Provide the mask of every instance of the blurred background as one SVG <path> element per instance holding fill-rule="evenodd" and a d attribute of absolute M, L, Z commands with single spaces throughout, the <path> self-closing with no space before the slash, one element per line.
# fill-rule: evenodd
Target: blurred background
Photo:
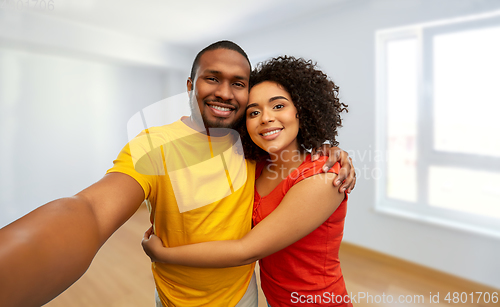
<path fill-rule="evenodd" d="M 498 118 L 500 108 L 500 0 L 364 0 L 252 1 L 235 3 L 227 0 L 204 1 L 120 0 L 0 0 L 0 228 L 49 201 L 76 193 L 101 178 L 128 139 L 127 122 L 134 114 L 154 103 L 185 92 L 187 78 L 196 53 L 210 43 L 223 39 L 233 40 L 249 54 L 252 64 L 279 55 L 292 55 L 314 60 L 340 87 L 340 99 L 350 107 L 339 135 L 340 147 L 350 153 L 357 171 L 357 185 L 350 197 L 344 242 L 494 288 L 500 289 L 500 125 Z M 171 103 L 171 118 L 188 115 L 188 106 Z M 139 246 L 140 238 L 134 238 L 133 244 Z"/>

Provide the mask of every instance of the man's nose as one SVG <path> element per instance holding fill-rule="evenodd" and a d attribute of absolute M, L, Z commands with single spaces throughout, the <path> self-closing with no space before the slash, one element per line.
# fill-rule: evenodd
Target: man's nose
<path fill-rule="evenodd" d="M 215 96 L 225 101 L 228 100 L 230 100 L 234 98 L 233 92 L 231 86 L 232 85 L 228 82 L 221 82 L 218 86 L 214 94 L 215 94 Z"/>

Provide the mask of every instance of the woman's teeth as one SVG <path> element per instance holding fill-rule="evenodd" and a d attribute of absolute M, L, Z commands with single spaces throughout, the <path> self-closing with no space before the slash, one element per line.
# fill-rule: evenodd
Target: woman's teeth
<path fill-rule="evenodd" d="M 280 129 L 276 130 L 275 130 L 268 132 L 267 132 L 261 135 L 265 136 L 268 136 L 279 132 L 280 131 L 282 130 Z"/>

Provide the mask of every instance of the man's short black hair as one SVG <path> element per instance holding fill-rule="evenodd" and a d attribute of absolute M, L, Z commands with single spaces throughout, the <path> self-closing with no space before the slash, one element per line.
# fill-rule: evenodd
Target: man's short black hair
<path fill-rule="evenodd" d="M 196 72 L 198 68 L 200 59 L 203 54 L 208 51 L 220 49 L 226 49 L 235 51 L 243 55 L 248 62 L 251 70 L 251 65 L 247 55 L 243 49 L 240 46 L 233 42 L 227 40 L 223 40 L 214 43 L 206 47 L 199 52 L 195 58 L 192 67 L 190 77 L 193 82 L 195 81 L 194 79 Z"/>

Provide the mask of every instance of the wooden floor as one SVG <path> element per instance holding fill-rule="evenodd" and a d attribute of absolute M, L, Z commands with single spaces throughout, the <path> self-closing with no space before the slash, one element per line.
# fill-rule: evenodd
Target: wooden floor
<path fill-rule="evenodd" d="M 477 302 L 478 296 L 475 292 L 487 292 L 491 295 L 494 291 L 500 294 L 500 289 L 495 289 L 421 266 L 343 242 L 340 252 L 340 260 L 348 292 L 352 293 L 351 297 L 357 297 L 356 306 L 451 306 L 463 307 L 470 306 L 500 306 L 500 301 L 496 304 L 491 302 L 488 304 Z M 453 303 L 454 293 L 457 293 L 455 302 L 459 299 L 458 295 L 462 295 L 463 303 Z M 377 303 L 377 299 L 382 300 L 385 293 L 387 303 Z M 389 294 L 393 299 L 393 303 L 389 305 Z M 451 303 L 445 299 L 449 292 Z M 361 299 L 359 293 L 366 298 Z M 429 299 L 432 294 L 433 302 Z M 472 304 L 471 298 L 475 299 Z M 474 292 L 473 297 L 469 295 Z M 439 292 L 439 300 L 437 296 Z"/>
<path fill-rule="evenodd" d="M 354 306 L 443 306 L 456 305 L 461 307 L 472 306 L 500 306 L 500 302 L 496 304 L 491 303 L 487 304 L 470 303 L 470 292 L 500 292 L 496 290 L 448 275 L 348 244 L 343 244 L 340 257 L 348 292 L 356 298 Z M 148 212 L 142 206 L 135 215 L 113 235 L 101 249 L 86 274 L 70 288 L 45 306 L 52 307 L 127 307 L 154 306 L 154 283 L 150 268 L 150 260 L 144 253 L 140 243 L 144 232 L 149 226 Z M 453 292 L 468 293 L 468 303 L 448 304 L 444 297 L 450 291 L 453 298 Z M 439 292 L 439 304 L 430 302 L 429 295 L 430 291 L 434 296 Z M 259 307 L 267 306 L 261 293 L 262 298 L 259 302 Z M 399 303 L 398 299 L 402 294 L 407 303 Z M 387 303 L 390 294 L 394 300 L 392 304 Z M 360 294 L 368 297 L 361 300 Z M 383 302 L 384 294 L 386 303 Z M 420 297 L 420 302 L 415 301 Z"/>

